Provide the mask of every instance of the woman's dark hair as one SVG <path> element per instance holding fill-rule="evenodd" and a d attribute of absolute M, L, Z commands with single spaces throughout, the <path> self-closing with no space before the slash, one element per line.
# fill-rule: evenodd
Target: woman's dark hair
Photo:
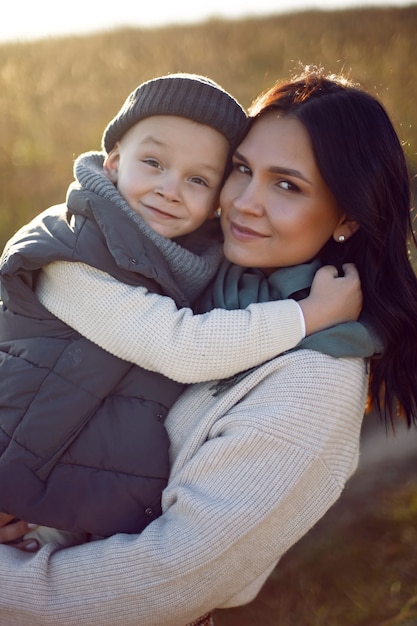
<path fill-rule="evenodd" d="M 345 262 L 355 262 L 360 274 L 364 298 L 363 318 L 372 319 L 372 327 L 382 341 L 384 348 L 383 354 L 370 360 L 370 402 L 385 419 L 393 424 L 395 411 L 406 418 L 408 426 L 417 422 L 417 279 L 409 258 L 408 246 L 416 244 L 411 219 L 410 179 L 404 154 L 398 137 L 384 108 L 378 100 L 363 89 L 341 77 L 325 76 L 322 70 L 308 67 L 302 75 L 289 82 L 277 84 L 254 101 L 249 110 L 250 117 L 259 117 L 266 111 L 276 109 L 300 120 L 309 133 L 318 166 L 340 209 L 361 226 L 345 243 L 338 243 L 331 239 L 324 247 L 319 255 L 323 262 L 339 266 Z"/>

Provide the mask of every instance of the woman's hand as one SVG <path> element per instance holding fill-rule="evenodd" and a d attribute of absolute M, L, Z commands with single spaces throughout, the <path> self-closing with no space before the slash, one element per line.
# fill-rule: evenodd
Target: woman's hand
<path fill-rule="evenodd" d="M 12 516 L 5 513 L 0 513 L 0 544 L 7 544 L 26 552 L 34 552 L 40 547 L 37 541 L 33 539 L 22 540 L 22 536 L 37 526 L 21 520 L 17 520 Z"/>
<path fill-rule="evenodd" d="M 357 320 L 362 309 L 363 297 L 359 275 L 354 264 L 349 263 L 343 265 L 344 276 L 339 277 L 336 267 L 330 265 L 324 266 L 317 271 L 312 284 L 310 294 L 307 298 L 299 302 L 304 314 L 307 335 L 340 323 Z"/>

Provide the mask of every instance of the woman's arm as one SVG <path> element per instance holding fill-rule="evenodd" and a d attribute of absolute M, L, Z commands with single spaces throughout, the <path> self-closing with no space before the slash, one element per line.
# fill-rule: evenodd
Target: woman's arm
<path fill-rule="evenodd" d="M 221 400 L 212 398 L 208 384 L 190 389 L 178 403 L 169 418 L 175 456 L 171 479 L 163 497 L 164 514 L 136 537 L 123 535 L 58 552 L 50 544 L 31 557 L 4 547 L 0 551 L 0 623 L 4 626 L 14 625 L 75 626 L 84 623 L 94 626 L 111 626 L 119 621 L 125 626 L 181 626 L 214 608 L 247 602 L 254 597 L 280 557 L 318 521 L 339 496 L 347 479 L 355 468 L 366 387 L 365 366 L 360 360 L 336 359 L 311 351 L 300 351 L 267 364 L 243 381 Z M 260 384 L 250 391 L 258 379 Z M 201 415 L 194 415 L 199 406 Z M 205 415 L 205 427 L 200 425 Z"/>
<path fill-rule="evenodd" d="M 170 298 L 150 293 L 142 287 L 133 287 L 120 282 L 103 272 L 82 263 L 54 262 L 43 269 L 37 288 L 37 296 L 44 306 L 61 320 L 104 349 L 121 358 L 150 370 L 159 372 L 182 383 L 191 383 L 228 377 L 243 370 L 256 366 L 297 345 L 304 335 L 303 315 L 298 304 L 293 300 L 250 305 L 247 309 L 230 311 L 217 309 L 202 315 L 193 315 L 191 309 L 178 309 Z M 361 308 L 355 304 L 360 290 L 359 279 L 356 286 L 350 277 L 343 279 L 328 278 L 324 275 L 325 284 L 316 297 L 307 299 L 311 306 L 306 311 L 306 325 L 309 333 L 338 322 L 356 318 Z M 313 328 L 311 322 L 313 310 L 315 315 Z M 326 299 L 327 292 L 332 295 Z"/>

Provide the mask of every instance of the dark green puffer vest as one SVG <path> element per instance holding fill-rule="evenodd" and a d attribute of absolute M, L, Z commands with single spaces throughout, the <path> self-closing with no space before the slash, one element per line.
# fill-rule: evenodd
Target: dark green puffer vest
<path fill-rule="evenodd" d="M 168 439 L 163 422 L 169 410 L 184 386 L 114 357 L 83 337 L 49 313 L 36 299 L 34 289 L 40 267 L 55 260 L 80 261 L 94 266 L 129 284 L 146 286 L 150 291 L 171 296 L 179 306 L 190 305 L 174 280 L 165 257 L 135 226 L 127 213 L 121 212 L 111 202 L 88 191 L 73 189 L 69 195 L 67 205 L 52 207 L 19 231 L 9 242 L 1 260 L 0 361 L 0 510 L 42 525 L 105 536 L 118 532 L 138 533 L 161 512 L 160 499 L 169 474 Z"/>

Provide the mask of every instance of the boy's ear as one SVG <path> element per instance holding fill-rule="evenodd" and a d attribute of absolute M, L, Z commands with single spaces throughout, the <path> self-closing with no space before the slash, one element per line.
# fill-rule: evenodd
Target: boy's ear
<path fill-rule="evenodd" d="M 117 183 L 118 168 L 119 164 L 120 157 L 118 144 L 116 144 L 110 152 L 109 152 L 105 158 L 103 165 L 104 170 L 109 179 L 114 183 Z"/>
<path fill-rule="evenodd" d="M 333 237 L 335 241 L 342 242 L 347 240 L 354 234 L 359 230 L 360 226 L 356 221 L 348 218 L 344 217 L 339 223 L 334 232 Z"/>

